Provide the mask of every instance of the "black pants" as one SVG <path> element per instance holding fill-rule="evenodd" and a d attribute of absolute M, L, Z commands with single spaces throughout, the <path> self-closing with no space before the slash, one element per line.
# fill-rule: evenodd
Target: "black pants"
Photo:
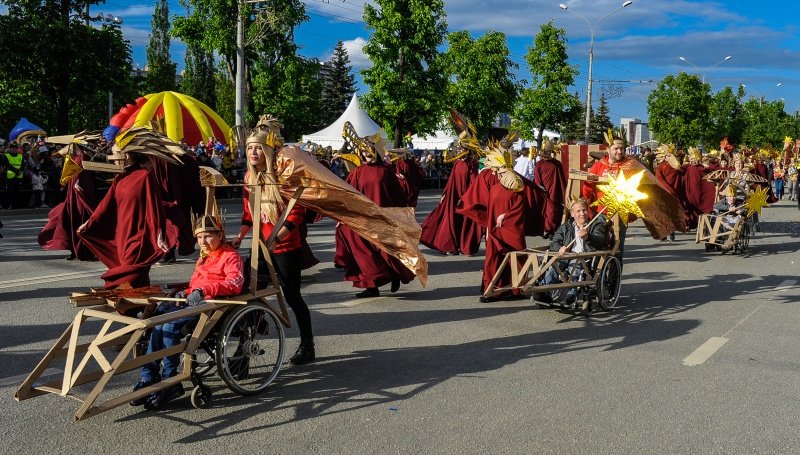
<path fill-rule="evenodd" d="M 282 291 L 287 303 L 294 313 L 300 333 L 301 343 L 308 346 L 314 345 L 310 312 L 300 292 L 301 282 L 301 248 L 288 252 L 271 255 L 273 264 L 279 279 Z M 261 285 L 261 276 L 268 276 L 268 270 L 263 254 L 259 252 L 259 285 Z"/>

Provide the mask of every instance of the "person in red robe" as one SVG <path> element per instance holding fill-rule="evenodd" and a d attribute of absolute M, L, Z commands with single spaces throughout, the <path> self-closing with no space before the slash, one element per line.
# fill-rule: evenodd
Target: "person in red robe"
<path fill-rule="evenodd" d="M 391 283 L 391 293 L 397 292 L 401 283 L 406 284 L 414 279 L 414 274 L 409 270 L 396 258 L 380 250 L 343 224 L 338 224 L 336 238 L 336 248 L 345 271 L 345 280 L 353 282 L 353 287 L 365 289 L 355 295 L 359 298 L 376 297 L 380 295 L 379 287 Z M 361 146 L 353 147 L 361 151 L 363 164 L 347 175 L 346 182 L 380 207 L 408 207 L 407 195 L 397 178 L 394 167 L 382 158 L 383 147 L 379 137 L 368 137 L 361 139 Z"/>
<path fill-rule="evenodd" d="M 176 240 L 177 232 L 173 230 L 168 231 L 161 199 L 161 190 L 149 168 L 149 159 L 147 155 L 136 153 L 119 153 L 111 156 L 108 160 L 124 160 L 124 171 L 115 177 L 108 192 L 87 221 L 76 230 L 78 235 L 92 252 L 109 270 L 101 276 L 105 283 L 105 289 L 112 289 L 128 282 L 132 287 L 142 287 L 150 285 L 149 272 L 151 267 L 169 249 L 168 245 Z"/>
<path fill-rule="evenodd" d="M 200 170 L 196 160 L 190 153 L 178 157 L 180 164 L 169 163 L 158 159 L 154 164 L 153 170 L 154 176 L 162 190 L 162 203 L 167 221 L 178 231 L 177 243 L 170 246 L 169 251 L 161 258 L 160 263 L 168 263 L 175 262 L 176 255 L 187 256 L 194 252 L 196 243 L 192 231 L 192 217 L 201 215 L 205 208 L 205 192 L 200 182 Z"/>
<path fill-rule="evenodd" d="M 657 159 L 658 163 L 655 169 L 655 176 L 662 187 L 679 200 L 684 208 L 685 217 L 688 223 L 690 218 L 686 206 L 686 197 L 683 185 L 685 169 L 681 167 L 679 160 L 672 151 L 672 147 L 663 143 L 657 150 Z M 669 236 L 670 241 L 674 241 L 675 237 L 673 232 Z"/>
<path fill-rule="evenodd" d="M 407 196 L 407 204 L 409 207 L 416 208 L 420 191 L 426 178 L 426 174 L 413 157 L 407 154 L 395 161 L 394 165 L 397 176 L 402 188 Z"/>
<path fill-rule="evenodd" d="M 690 148 L 687 155 L 689 162 L 685 168 L 683 185 L 686 197 L 686 208 L 688 225 L 689 229 L 696 229 L 700 215 L 710 213 L 713 209 L 716 197 L 714 184 L 706 180 L 705 177 L 709 171 L 701 162 L 701 156 L 700 151 L 694 148 Z"/>
<path fill-rule="evenodd" d="M 38 236 L 38 243 L 44 250 L 66 250 L 71 253 L 65 259 L 70 260 L 92 261 L 97 259 L 84 242 L 76 233 L 77 228 L 89 219 L 98 203 L 96 186 L 93 171 L 82 170 L 79 174 L 69 179 L 66 183 L 66 189 L 65 200 L 49 211 L 47 223 Z M 81 154 L 69 158 L 79 166 L 82 159 Z"/>
<path fill-rule="evenodd" d="M 527 200 L 523 192 L 524 186 L 521 176 L 513 171 L 510 159 L 504 160 L 502 155 L 508 153 L 501 149 L 494 149 L 487 157 L 487 162 L 502 163 L 508 163 L 508 166 L 495 166 L 498 181 L 490 188 L 486 215 L 486 252 L 484 262 L 481 287 L 481 293 L 485 292 L 494 278 L 506 254 L 513 251 L 518 251 L 526 249 L 525 232 L 525 220 L 527 205 Z M 495 287 L 501 287 L 510 285 L 511 267 L 516 266 L 511 264 L 502 273 L 495 283 Z M 479 298 L 481 302 L 492 301 L 490 297 L 484 295 Z"/>
<path fill-rule="evenodd" d="M 566 187 L 566 178 L 561 163 L 553 158 L 553 144 L 546 137 L 539 153 L 541 158 L 536 164 L 534 171 L 533 183 L 545 190 L 542 198 L 543 212 L 543 229 L 545 238 L 551 238 L 562 222 L 565 198 L 564 194 Z"/>
<path fill-rule="evenodd" d="M 439 203 L 422 223 L 422 233 L 419 241 L 430 248 L 449 255 L 455 255 L 462 253 L 468 256 L 475 255 L 478 251 L 483 233 L 483 227 L 455 210 L 471 183 L 478 176 L 477 163 L 467 149 L 461 148 L 460 158 L 455 159 L 451 172 Z"/>

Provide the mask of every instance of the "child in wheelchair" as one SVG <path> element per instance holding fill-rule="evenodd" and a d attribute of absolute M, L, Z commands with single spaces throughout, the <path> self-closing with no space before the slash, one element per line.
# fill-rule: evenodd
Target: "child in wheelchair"
<path fill-rule="evenodd" d="M 592 224 L 588 226 L 590 213 L 588 202 L 582 198 L 578 198 L 569 204 L 570 217 L 557 229 L 551 241 L 549 250 L 561 254 L 569 252 L 578 253 L 597 251 L 606 246 L 609 239 L 606 218 L 601 216 Z M 560 260 L 549 269 L 539 284 L 544 285 L 560 283 L 559 270 L 568 274 L 575 281 L 580 280 L 583 273 L 583 262 L 575 260 Z M 564 303 L 571 305 L 576 302 L 578 289 L 574 287 L 567 290 Z M 552 297 L 545 293 L 536 293 L 534 296 L 535 300 L 547 303 L 552 303 Z"/>
<path fill-rule="evenodd" d="M 743 202 L 744 198 L 744 192 L 734 184 L 729 184 L 725 190 L 725 197 L 716 203 L 713 207 L 713 215 L 721 217 L 722 224 L 730 231 L 742 217 L 744 212 Z"/>
<path fill-rule="evenodd" d="M 186 298 L 185 303 L 163 302 L 159 305 L 157 312 L 166 313 L 177 311 L 188 306 L 195 306 L 207 299 L 240 294 L 244 283 L 244 268 L 242 260 L 237 251 L 226 242 L 224 232 L 220 222 L 212 216 L 206 215 L 197 220 L 194 226 L 194 233 L 200 248 L 200 255 L 193 274 L 187 288 L 177 293 L 175 297 Z M 185 335 L 182 330 L 189 324 L 197 320 L 199 316 L 191 316 L 178 319 L 153 328 L 147 348 L 147 354 L 177 345 Z M 154 362 L 144 365 L 141 371 L 140 379 L 134 386 L 134 391 L 176 375 L 180 359 L 180 353 L 165 357 L 161 362 Z M 180 383 L 164 390 L 130 402 L 135 406 L 144 405 L 146 409 L 158 409 L 170 401 L 184 394 L 184 389 Z"/>

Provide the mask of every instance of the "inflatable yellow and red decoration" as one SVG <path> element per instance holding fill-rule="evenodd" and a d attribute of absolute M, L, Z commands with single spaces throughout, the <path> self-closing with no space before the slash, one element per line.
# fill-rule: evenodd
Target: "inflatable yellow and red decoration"
<path fill-rule="evenodd" d="M 103 135 L 110 143 L 122 131 L 135 127 L 148 127 L 153 120 L 158 120 L 163 126 L 165 135 L 177 143 L 182 139 L 188 144 L 193 146 L 201 142 L 206 142 L 210 136 L 227 144 L 228 140 L 227 135 L 230 129 L 224 120 L 215 112 L 205 104 L 185 94 L 169 91 L 145 95 L 137 99 L 135 104 L 129 104 L 121 109 L 117 114 L 113 116 L 108 127 L 103 131 Z"/>

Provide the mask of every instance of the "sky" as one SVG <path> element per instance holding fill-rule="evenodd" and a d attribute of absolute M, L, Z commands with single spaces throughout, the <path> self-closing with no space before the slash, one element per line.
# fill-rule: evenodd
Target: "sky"
<path fill-rule="evenodd" d="M 585 102 L 588 78 L 588 63 L 592 24 L 594 28 L 593 100 L 595 108 L 602 90 L 607 94 L 612 122 L 617 123 L 621 117 L 635 117 L 647 122 L 647 96 L 665 76 L 683 71 L 700 75 L 715 92 L 726 86 L 745 85 L 747 95 L 775 100 L 784 99 L 786 112 L 800 111 L 800 27 L 794 19 L 800 12 L 800 3 L 795 0 L 756 1 L 752 0 L 707 1 L 685 0 L 636 0 L 624 9 L 620 0 L 444 0 L 449 31 L 468 30 L 475 38 L 492 29 L 507 34 L 511 58 L 520 66 L 516 71 L 518 79 L 530 79 L 524 57 L 541 25 L 549 21 L 566 30 L 570 63 L 579 68 L 574 88 Z M 327 60 L 338 40 L 344 41 L 356 72 L 370 64 L 361 49 L 371 35 L 362 20 L 363 0 L 303 0 L 310 19 L 294 33 L 302 55 Z M 131 43 L 135 64 L 143 68 L 154 2 L 138 0 L 114 0 L 92 7 L 91 15 L 101 11 L 123 18 L 123 34 Z M 174 60 L 182 67 L 186 47 L 177 40 L 171 46 Z M 184 9 L 177 0 L 169 0 L 170 16 L 183 14 Z M 368 91 L 358 77 L 360 94 Z M 568 9 L 561 9 L 558 2 L 564 2 Z"/>

